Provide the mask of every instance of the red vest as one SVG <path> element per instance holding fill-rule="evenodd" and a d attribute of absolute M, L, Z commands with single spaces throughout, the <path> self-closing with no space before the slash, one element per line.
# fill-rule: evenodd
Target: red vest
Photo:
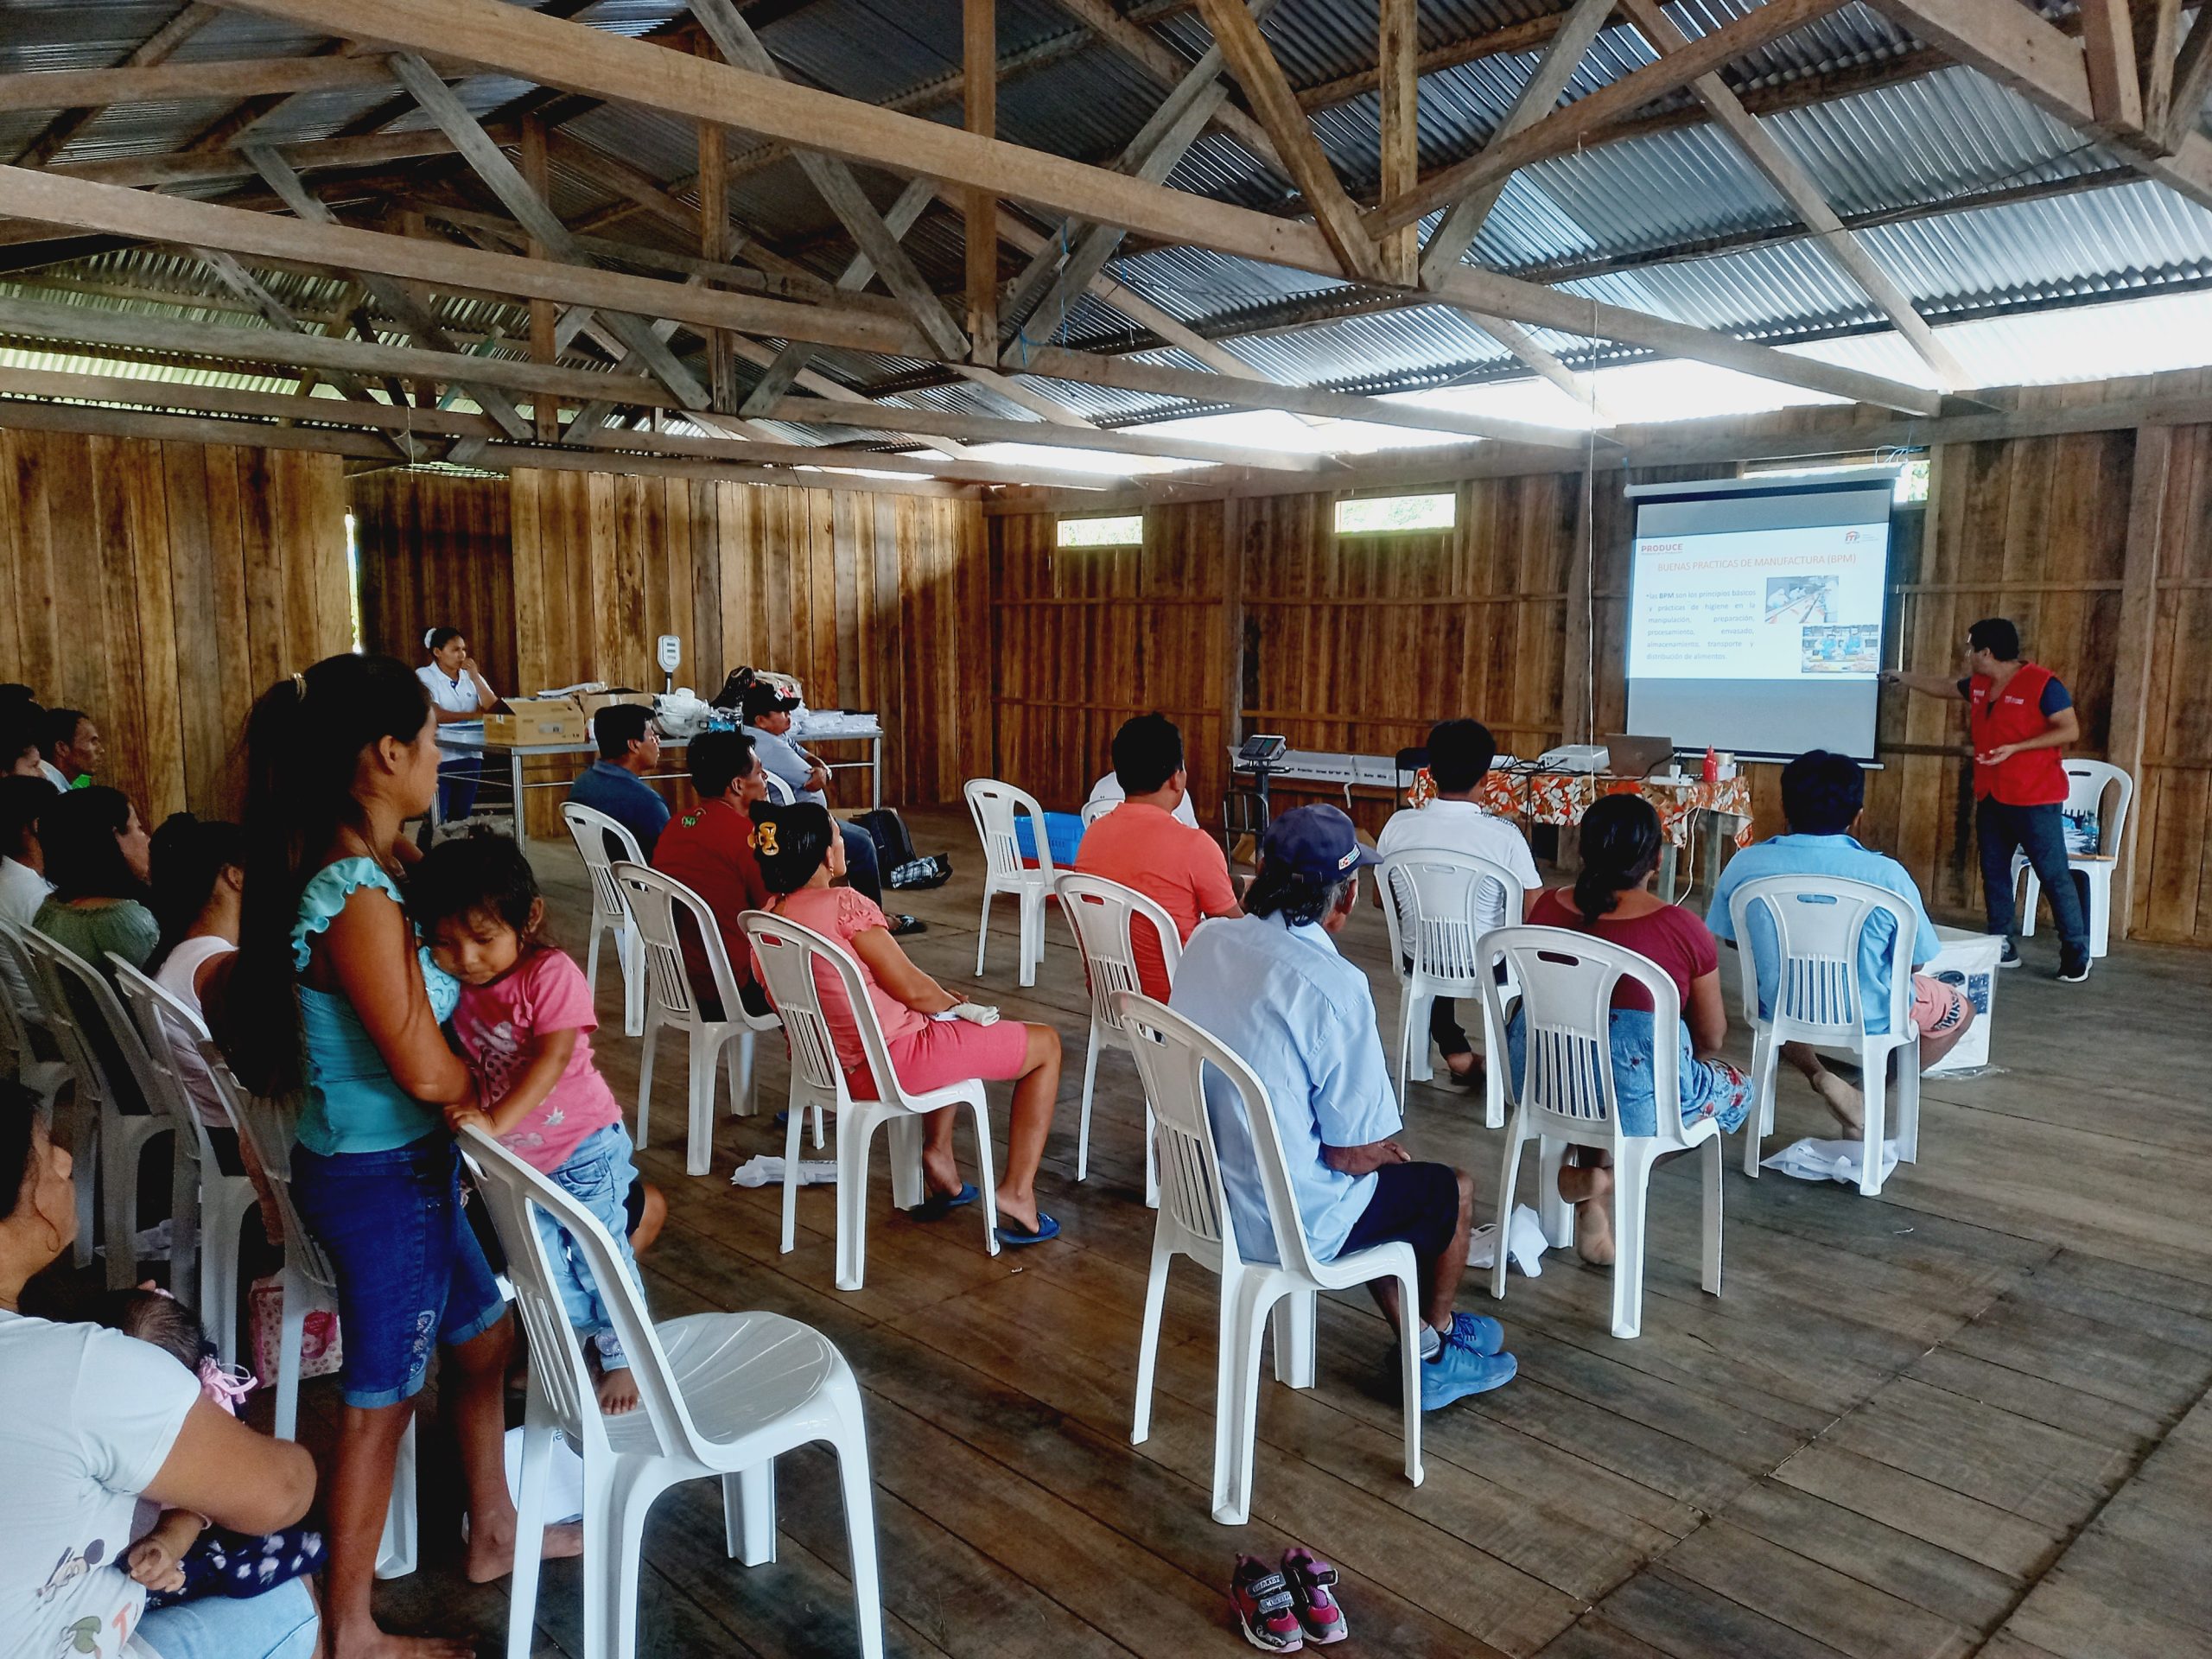
<path fill-rule="evenodd" d="M 1975 755 L 2044 734 L 2050 722 L 2040 708 L 2044 689 L 2055 678 L 2049 671 L 2034 663 L 2024 663 L 1999 691 L 1986 676 L 1972 676 L 1969 685 L 1970 734 Z M 1974 761 L 1974 788 L 1977 799 L 1993 796 L 2000 803 L 2015 806 L 2064 803 L 2069 791 L 2060 749 L 2047 747 L 2014 754 L 1997 766 Z"/>

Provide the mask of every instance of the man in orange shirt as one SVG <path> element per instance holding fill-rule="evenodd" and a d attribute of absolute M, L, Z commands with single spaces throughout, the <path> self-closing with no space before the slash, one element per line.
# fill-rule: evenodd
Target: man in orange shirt
<path fill-rule="evenodd" d="M 1202 918 L 1242 915 L 1222 848 L 1203 830 L 1179 821 L 1173 815 L 1185 797 L 1188 779 L 1183 741 L 1176 725 L 1157 712 L 1132 718 L 1121 727 L 1111 745 L 1115 774 L 1125 792 L 1125 801 L 1091 824 L 1082 837 L 1076 872 L 1116 881 L 1156 901 L 1176 924 L 1179 944 L 1188 939 Z M 1133 926 L 1133 949 L 1144 992 L 1166 1001 L 1171 991 L 1163 954 L 1152 926 L 1139 918 Z"/>

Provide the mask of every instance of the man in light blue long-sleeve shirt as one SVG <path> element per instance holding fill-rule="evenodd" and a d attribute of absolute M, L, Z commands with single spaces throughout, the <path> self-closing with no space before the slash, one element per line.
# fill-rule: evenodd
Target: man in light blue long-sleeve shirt
<path fill-rule="evenodd" d="M 1338 952 L 1334 940 L 1351 916 L 1360 868 L 1375 862 L 1339 809 L 1322 804 L 1283 813 L 1268 829 L 1244 916 L 1205 920 L 1191 937 L 1177 971 L 1169 1005 L 1239 1054 L 1264 1084 L 1309 1249 L 1321 1261 L 1391 1242 L 1410 1243 L 1418 1262 L 1422 1307 L 1402 1310 L 1395 1281 L 1377 1281 L 1370 1287 L 1394 1323 L 1412 1317 L 1421 1323 L 1423 1409 L 1432 1409 L 1510 1381 L 1516 1368 L 1497 1320 L 1452 1310 L 1468 1253 L 1472 1185 L 1465 1173 L 1441 1164 L 1414 1162 L 1393 1137 L 1402 1128 L 1365 975 Z M 1249 1260 L 1276 1259 L 1255 1144 L 1236 1087 L 1210 1069 L 1204 1077 L 1208 1109 L 1238 1249 Z"/>

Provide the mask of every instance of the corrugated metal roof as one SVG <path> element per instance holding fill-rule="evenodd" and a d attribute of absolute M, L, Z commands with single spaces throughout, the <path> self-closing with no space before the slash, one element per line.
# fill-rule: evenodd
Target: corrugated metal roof
<path fill-rule="evenodd" d="M 2212 283 L 2212 214 L 2147 181 L 1967 208 L 1942 204 L 2110 175 L 2124 161 L 1981 76 L 1956 67 L 1765 117 L 1765 124 L 1930 319 L 1966 318 Z M 1683 123 L 1522 169 L 1504 191 L 1470 256 L 1478 264 L 1542 277 L 1608 267 L 1566 283 L 1567 289 L 1764 340 L 1814 340 L 1888 326 L 1720 130 L 1698 123 L 1687 91 L 1654 105 Z M 1282 380 L 1377 389 L 1433 385 L 1521 372 L 1494 340 L 1446 307 L 1390 308 L 1328 279 L 1192 249 L 1136 247 L 1113 264 L 1114 276 L 1171 314 L 1209 332 L 1313 310 L 1306 327 L 1236 340 L 1236 354 Z M 943 93 L 960 68 L 960 0 L 803 0 L 763 22 L 763 38 L 793 79 L 874 102 L 905 99 L 940 121 L 959 118 Z M 1149 117 L 1165 89 L 1116 48 L 1071 43 L 1070 16 L 1053 0 L 998 0 L 1001 54 L 1039 48 L 1042 66 L 1001 80 L 998 130 L 1013 141 L 1095 162 L 1112 159 Z M 119 63 L 175 13 L 175 0 L 0 0 L 0 73 Z M 1424 167 L 1447 165 L 1488 141 L 1541 53 L 1477 56 L 1422 78 L 1420 142 Z M 1853 3 L 1723 68 L 1737 88 L 1773 87 L 1897 60 L 1917 46 L 1864 3 Z M 741 149 L 730 208 L 747 228 L 827 276 L 842 269 L 851 248 L 811 187 L 789 159 L 753 168 Z M 1372 70 L 1377 0 L 1280 0 L 1262 27 L 1294 86 L 1313 86 Z M 693 124 L 631 107 L 603 105 L 569 121 L 566 131 L 688 197 L 697 160 Z M 198 99 L 105 111 L 76 133 L 60 160 L 88 162 L 172 149 L 225 115 L 224 103 Z M 285 99 L 255 129 L 260 139 L 296 143 L 373 124 L 400 131 L 426 124 L 393 90 L 361 88 Z M 1217 131 L 1194 144 L 1171 176 L 1173 185 L 1259 209 L 1281 207 L 1289 187 L 1240 144 Z M 182 46 L 179 60 L 311 54 L 329 45 L 293 27 L 226 9 Z M 1369 92 L 1315 111 L 1313 129 L 1350 189 L 1370 191 L 1377 165 L 1377 103 Z M 206 283 L 195 261 L 143 249 L 61 267 L 67 280 L 171 293 L 186 306 Z M 1421 0 L 1422 47 L 1438 48 L 1563 9 L 1550 0 Z M 1030 321 L 1026 343 L 1141 344 L 1127 318 L 1087 295 L 1057 316 Z M 963 262 L 957 216 L 935 207 L 909 235 L 908 249 L 933 284 L 957 291 Z M 1571 101 L 1650 60 L 1652 50 L 1631 27 L 1602 30 L 1567 89 Z M 1171 0 L 1118 1 L 1185 60 L 1209 44 L 1196 8 Z M 527 327 L 524 307 L 495 300 L 442 298 L 440 315 L 455 331 L 512 340 Z M 683 15 L 679 0 L 597 0 L 580 17 L 625 35 L 650 34 Z M 817 365 L 861 386 L 899 387 L 941 372 L 929 365 L 825 351 Z M 1178 407 L 1157 397 L 1054 385 L 1053 394 L 1106 420 L 1130 421 Z M 597 180 L 556 160 L 550 174 L 556 210 L 573 220 L 616 200 Z M 285 303 L 320 315 L 346 290 L 341 282 L 271 271 L 264 277 Z M 1693 37 L 1721 27 L 1759 0 L 1669 0 L 1669 14 Z M 506 110 L 533 89 L 488 74 L 457 83 L 462 101 L 480 116 Z M 966 383 L 915 388 L 933 406 L 1006 414 L 1004 401 Z M 0 115 L 0 156 L 12 156 L 50 124 L 51 111 Z M 667 248 L 688 245 L 680 230 L 638 214 L 609 233 Z M 1578 359 L 1636 355 L 1563 336 L 1553 343 Z M 899 181 L 863 168 L 870 194 L 887 205 Z M 210 322 L 255 322 L 235 309 L 201 308 Z M 468 190 L 466 168 L 449 162 L 436 168 Z"/>

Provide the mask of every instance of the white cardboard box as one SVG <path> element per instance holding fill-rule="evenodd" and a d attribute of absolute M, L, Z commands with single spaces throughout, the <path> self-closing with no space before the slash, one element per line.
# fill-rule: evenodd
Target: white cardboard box
<path fill-rule="evenodd" d="M 1976 1017 L 1961 1040 L 1939 1064 L 1925 1069 L 1923 1076 L 1940 1076 L 1974 1069 L 1988 1065 L 1997 983 L 2002 974 L 1998 965 L 2004 944 L 2003 936 L 1937 925 L 1942 947 L 1935 959 L 1919 970 L 1960 988 L 1974 1007 Z"/>

